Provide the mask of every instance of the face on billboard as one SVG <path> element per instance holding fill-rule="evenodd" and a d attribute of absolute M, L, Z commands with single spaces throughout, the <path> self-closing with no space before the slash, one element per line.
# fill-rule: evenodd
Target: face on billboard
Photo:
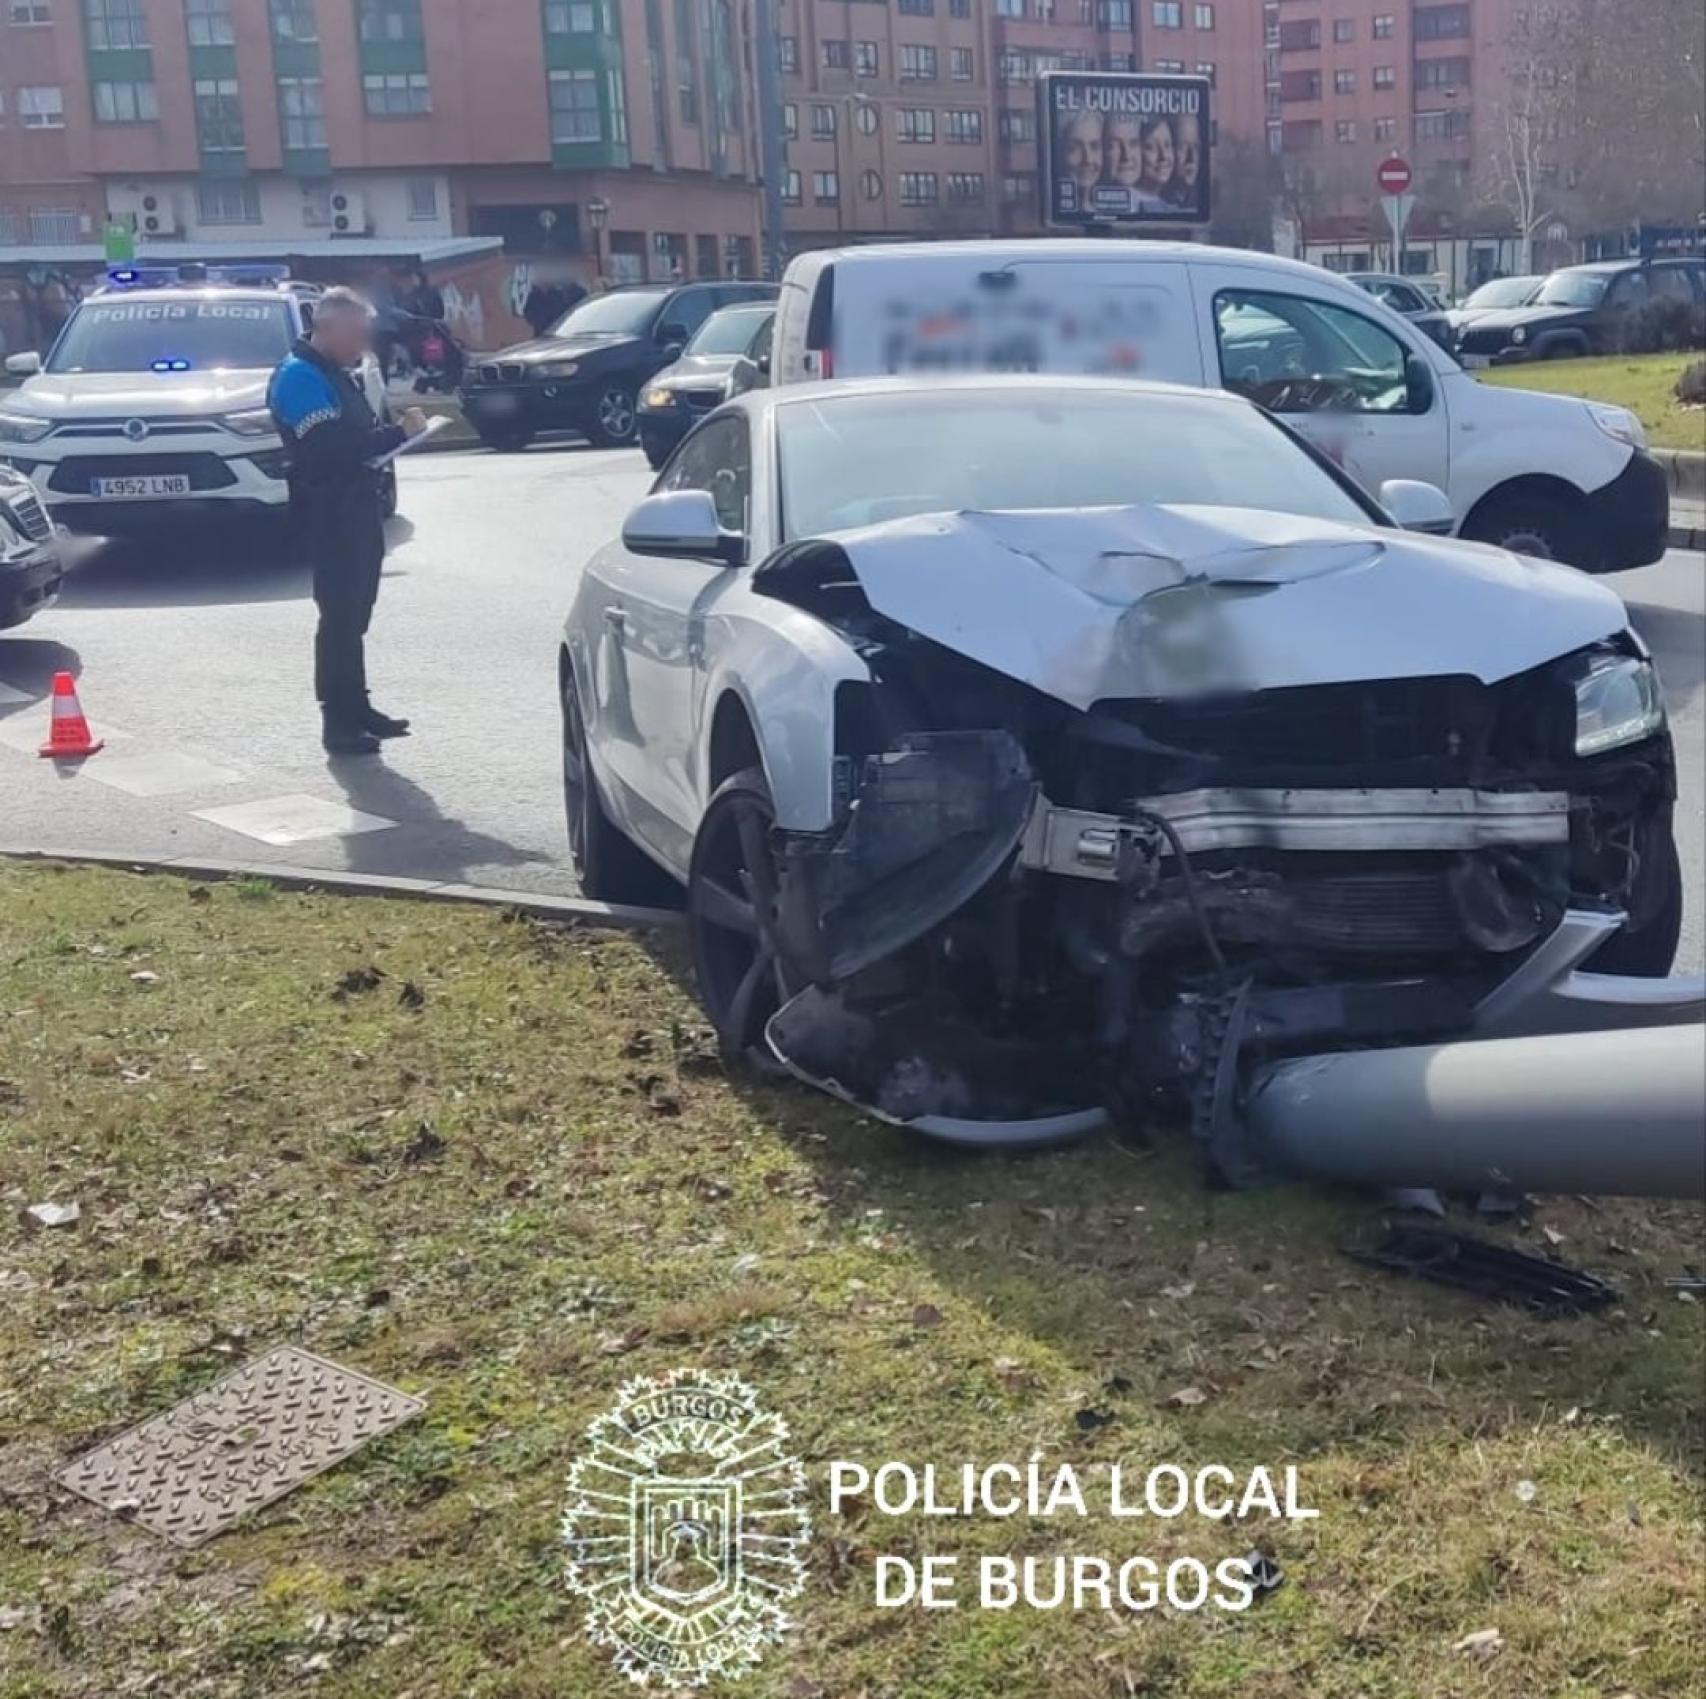
<path fill-rule="evenodd" d="M 1054 75 L 1043 80 L 1040 98 L 1052 155 L 1046 174 L 1049 222 L 1075 223 L 1084 220 L 1203 222 L 1208 216 L 1207 85 L 1198 78 L 1090 73 Z"/>

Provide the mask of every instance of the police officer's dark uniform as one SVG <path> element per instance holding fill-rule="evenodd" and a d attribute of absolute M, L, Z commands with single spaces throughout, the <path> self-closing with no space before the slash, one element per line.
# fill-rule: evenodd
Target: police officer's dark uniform
<path fill-rule="evenodd" d="M 368 463 L 398 447 L 406 439 L 402 427 L 379 424 L 362 391 L 346 372 L 304 338 L 273 373 L 267 401 L 289 452 L 292 508 L 313 564 L 313 594 L 320 614 L 315 643 L 315 689 L 322 708 L 325 747 L 332 753 L 373 753 L 381 737 L 404 735 L 408 723 L 380 714 L 368 701 L 363 642 L 377 595 L 385 550 L 380 476 Z"/>

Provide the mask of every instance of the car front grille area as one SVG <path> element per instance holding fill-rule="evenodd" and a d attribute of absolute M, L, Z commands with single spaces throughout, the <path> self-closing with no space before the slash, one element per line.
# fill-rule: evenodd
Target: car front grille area
<path fill-rule="evenodd" d="M 725 394 L 721 388 L 698 388 L 682 390 L 678 392 L 684 404 L 691 410 L 697 412 L 709 411 L 721 403 Z"/>
<path fill-rule="evenodd" d="M 172 455 L 72 456 L 57 464 L 47 486 L 53 493 L 74 496 L 89 496 L 94 479 L 148 476 L 187 476 L 194 493 L 230 488 L 238 479 L 220 456 L 210 453 Z"/>
<path fill-rule="evenodd" d="M 486 362 L 476 368 L 480 383 L 490 385 L 526 383 L 530 367 L 521 362 Z"/>
<path fill-rule="evenodd" d="M 10 520 L 13 529 L 30 542 L 46 542 L 51 535 L 51 524 L 39 499 L 31 490 L 10 494 L 0 494 L 0 513 Z"/>

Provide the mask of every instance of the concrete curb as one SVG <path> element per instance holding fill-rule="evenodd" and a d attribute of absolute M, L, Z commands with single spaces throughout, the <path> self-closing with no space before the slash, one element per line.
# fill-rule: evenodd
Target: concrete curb
<path fill-rule="evenodd" d="M 1679 499 L 1689 505 L 1706 505 L 1706 452 L 1683 450 L 1656 449 L 1651 451 L 1655 460 L 1665 469 L 1673 499 Z"/>
<path fill-rule="evenodd" d="M 1668 537 L 1668 546 L 1674 550 L 1700 552 L 1706 549 L 1706 526 L 1681 526 L 1673 525 L 1670 529 Z"/>
<path fill-rule="evenodd" d="M 611 928 L 676 927 L 685 919 L 680 911 L 613 904 L 508 889 L 390 876 L 305 868 L 291 864 L 213 860 L 196 857 L 152 857 L 102 851 L 0 845 L 0 859 L 22 862 L 98 866 L 146 874 L 157 873 L 210 881 L 244 878 L 261 878 L 282 889 L 356 896 L 383 896 L 435 902 L 463 903 L 510 910 L 545 919 L 574 920 Z"/>

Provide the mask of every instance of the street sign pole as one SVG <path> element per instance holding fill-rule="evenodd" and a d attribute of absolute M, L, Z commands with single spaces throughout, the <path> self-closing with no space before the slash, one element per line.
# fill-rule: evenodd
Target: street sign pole
<path fill-rule="evenodd" d="M 1415 197 L 1409 194 L 1390 194 L 1382 197 L 1383 206 L 1392 237 L 1392 272 L 1401 275 L 1405 236 Z"/>

